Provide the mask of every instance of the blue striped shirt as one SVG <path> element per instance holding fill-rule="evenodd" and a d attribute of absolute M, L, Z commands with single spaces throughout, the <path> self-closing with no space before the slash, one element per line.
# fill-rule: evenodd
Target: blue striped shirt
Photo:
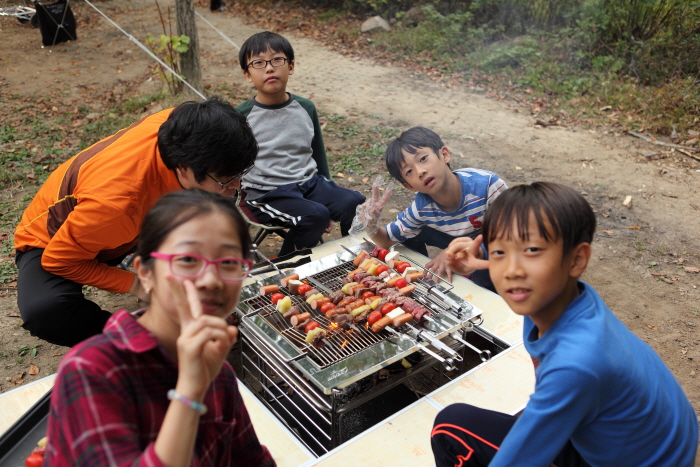
<path fill-rule="evenodd" d="M 446 212 L 428 195 L 421 193 L 417 193 L 413 203 L 404 211 L 397 216 L 397 220 L 385 226 L 391 241 L 402 242 L 419 234 L 424 227 L 432 228 L 455 237 L 469 236 L 473 238 L 480 233 L 486 209 L 507 187 L 506 183 L 494 173 L 486 170 L 471 168 L 464 168 L 452 172 L 459 177 L 462 185 L 462 200 L 459 207 L 454 212 Z"/>

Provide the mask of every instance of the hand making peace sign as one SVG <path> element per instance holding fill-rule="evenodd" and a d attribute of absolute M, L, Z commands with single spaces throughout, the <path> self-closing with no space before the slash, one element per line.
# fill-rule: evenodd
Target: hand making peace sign
<path fill-rule="evenodd" d="M 394 185 L 394 181 L 390 180 L 386 187 L 384 194 L 380 198 L 379 188 L 383 181 L 383 177 L 379 174 L 372 185 L 372 198 L 366 201 L 358 209 L 358 217 L 361 223 L 365 225 L 366 230 L 370 235 L 377 230 L 378 223 L 383 209 L 392 193 Z"/>
<path fill-rule="evenodd" d="M 203 314 L 199 295 L 193 282 L 189 280 L 182 281 L 172 276 L 166 277 L 170 284 L 179 318 L 181 330 L 177 342 L 178 363 L 179 371 L 177 388 L 178 392 L 194 398 L 201 399 L 212 381 L 217 376 L 230 349 L 237 339 L 238 329 L 234 326 L 229 326 L 223 317 Z"/>

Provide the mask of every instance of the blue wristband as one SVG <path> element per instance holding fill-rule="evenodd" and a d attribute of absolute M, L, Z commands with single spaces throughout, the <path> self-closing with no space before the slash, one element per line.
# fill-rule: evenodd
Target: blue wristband
<path fill-rule="evenodd" d="M 167 398 L 172 401 L 173 400 L 177 400 L 192 409 L 196 411 L 201 415 L 206 414 L 208 409 L 204 404 L 193 400 L 183 395 L 178 393 L 175 389 L 170 389 L 167 394 Z"/>

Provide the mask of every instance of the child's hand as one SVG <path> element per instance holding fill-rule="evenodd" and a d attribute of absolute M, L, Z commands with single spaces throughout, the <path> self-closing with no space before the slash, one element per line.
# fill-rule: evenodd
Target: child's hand
<path fill-rule="evenodd" d="M 447 248 L 443 252 L 445 255 L 445 260 L 447 265 L 451 271 L 464 275 L 469 274 L 478 269 L 487 269 L 489 264 L 488 260 L 484 260 L 481 252 L 482 234 L 473 239 L 466 237 L 460 237 L 453 240 Z"/>
<path fill-rule="evenodd" d="M 443 250 L 440 254 L 426 264 L 425 267 L 431 274 L 428 275 L 429 280 L 434 278 L 430 277 L 433 274 L 437 276 L 443 277 L 447 276 L 447 280 L 451 282 L 452 278 L 452 272 L 448 266 L 446 259 L 446 250 Z"/>
<path fill-rule="evenodd" d="M 180 284 L 179 280 L 170 276 L 168 277 L 180 322 L 180 335 L 177 340 L 178 366 L 179 372 L 176 390 L 182 394 L 195 400 L 201 400 L 213 379 L 217 376 L 226 357 L 231 347 L 237 341 L 238 331 L 236 327 L 227 325 L 226 321 L 220 317 L 203 314 L 199 295 L 193 283 L 187 280 Z"/>
<path fill-rule="evenodd" d="M 383 181 L 383 177 L 379 174 L 373 183 L 372 190 L 372 198 L 367 200 L 361 205 L 357 207 L 356 215 L 349 233 L 353 234 L 365 230 L 369 236 L 375 235 L 379 228 L 378 225 L 382 211 L 393 191 L 394 183 L 392 179 L 387 185 L 384 193 L 380 198 L 379 188 Z"/>

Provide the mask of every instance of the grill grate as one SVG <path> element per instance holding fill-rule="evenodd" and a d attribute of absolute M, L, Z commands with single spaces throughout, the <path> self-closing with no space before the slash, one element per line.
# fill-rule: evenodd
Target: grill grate
<path fill-rule="evenodd" d="M 375 334 L 368 327 L 366 322 L 361 324 L 354 325 L 348 330 L 344 330 L 328 319 L 318 310 L 313 310 L 301 295 L 290 296 L 293 304 L 299 307 L 300 313 L 308 312 L 312 315 L 312 319 L 327 331 L 322 346 L 316 347 L 305 341 L 306 333 L 295 330 L 291 324 L 285 320 L 268 297 L 256 296 L 243 302 L 253 311 L 264 319 L 293 345 L 302 352 L 306 352 L 314 364 L 320 369 L 325 368 L 348 358 L 380 342 L 385 340 L 389 337 L 386 332 Z M 309 277 L 302 282 L 308 283 L 320 290 L 335 291 L 340 290 L 343 284 L 342 279 L 350 272 L 355 269 L 351 261 Z M 279 292 L 289 295 L 284 287 Z"/>

